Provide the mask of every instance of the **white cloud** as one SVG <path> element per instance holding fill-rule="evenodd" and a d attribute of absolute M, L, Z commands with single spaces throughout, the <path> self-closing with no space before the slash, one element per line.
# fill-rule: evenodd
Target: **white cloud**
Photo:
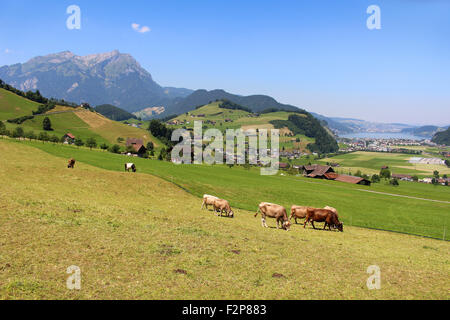
<path fill-rule="evenodd" d="M 4 50 L 5 55 L 6 54 L 8 54 L 12 53 L 12 50 L 11 50 L 7 48 Z"/>
<path fill-rule="evenodd" d="M 151 31 L 151 29 L 147 26 L 142 26 L 142 28 L 139 24 L 135 23 L 132 23 L 131 25 L 134 31 L 135 30 L 137 32 L 142 33 L 146 33 Z"/>

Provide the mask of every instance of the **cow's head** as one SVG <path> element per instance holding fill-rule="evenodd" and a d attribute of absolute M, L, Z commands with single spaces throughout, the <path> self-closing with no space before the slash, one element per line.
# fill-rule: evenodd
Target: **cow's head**
<path fill-rule="evenodd" d="M 137 170 L 135 166 L 133 166 L 132 169 L 133 172 L 136 172 Z"/>
<path fill-rule="evenodd" d="M 344 223 L 340 222 L 339 223 L 335 225 L 337 229 L 341 232 L 343 232 L 343 224 Z"/>
<path fill-rule="evenodd" d="M 290 221 L 286 220 L 288 221 L 284 221 L 283 224 L 283 228 L 287 231 L 291 230 L 290 229 L 291 224 Z"/>
<path fill-rule="evenodd" d="M 231 210 L 229 214 L 230 217 L 233 218 L 234 218 L 234 212 Z"/>

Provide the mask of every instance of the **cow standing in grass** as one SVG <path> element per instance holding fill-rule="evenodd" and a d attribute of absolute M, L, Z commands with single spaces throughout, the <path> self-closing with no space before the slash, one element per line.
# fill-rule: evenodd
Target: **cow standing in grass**
<path fill-rule="evenodd" d="M 75 163 L 76 163 L 75 159 L 71 158 L 68 162 L 68 166 L 66 167 L 74 169 Z"/>
<path fill-rule="evenodd" d="M 305 219 L 307 214 L 307 210 L 312 207 L 292 205 L 294 206 L 291 207 L 291 215 L 289 220 L 295 219 L 295 223 L 297 224 L 297 219 Z"/>
<path fill-rule="evenodd" d="M 219 198 L 214 196 L 205 194 L 203 197 L 203 199 L 201 208 L 202 210 L 205 206 L 207 210 L 208 209 L 208 205 L 214 206 L 214 201 L 219 199 Z"/>
<path fill-rule="evenodd" d="M 125 170 L 126 172 L 130 172 L 131 169 L 133 171 L 131 172 L 136 172 L 136 167 L 134 163 L 126 163 L 125 166 Z"/>
<path fill-rule="evenodd" d="M 234 213 L 231 208 L 228 201 L 226 200 L 220 199 L 216 199 L 213 204 L 214 211 L 216 212 L 220 212 L 220 216 L 222 217 L 223 212 L 225 212 L 227 216 L 232 218 L 234 217 Z"/>
<path fill-rule="evenodd" d="M 283 229 L 289 232 L 290 227 L 290 223 L 287 214 L 286 210 L 283 206 L 265 202 L 259 204 L 258 210 L 254 216 L 256 217 L 261 212 L 262 220 L 262 226 L 266 228 L 268 227 L 266 223 L 266 217 L 275 218 L 277 222 L 277 230 L 279 228 L 280 221 Z"/>
<path fill-rule="evenodd" d="M 322 209 L 311 208 L 307 210 L 307 215 L 304 224 L 304 228 L 306 228 L 306 225 L 309 221 L 315 230 L 314 222 L 324 222 L 324 231 L 327 226 L 331 232 L 331 227 L 336 228 L 343 233 L 343 223 L 338 220 L 337 214 L 330 210 Z"/>

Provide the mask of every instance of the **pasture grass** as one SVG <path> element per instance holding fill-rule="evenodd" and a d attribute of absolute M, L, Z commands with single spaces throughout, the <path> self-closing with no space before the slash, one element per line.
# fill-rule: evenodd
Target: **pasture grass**
<path fill-rule="evenodd" d="M 139 160 L 137 174 L 106 170 L 84 163 L 100 161 L 106 166 L 114 167 L 125 158 L 104 153 L 97 160 L 98 151 L 84 152 L 80 149 L 74 149 L 78 161 L 74 170 L 66 168 L 66 156 L 63 151 L 73 148 L 45 145 L 46 153 L 31 147 L 34 143 L 17 143 L 7 140 L 0 140 L 0 276 L 0 299 L 299 299 L 449 299 L 449 242 L 346 226 L 343 233 L 315 230 L 294 225 L 291 232 L 274 229 L 275 221 L 268 221 L 269 229 L 261 228 L 260 220 L 245 210 L 236 210 L 236 219 L 219 218 L 210 211 L 200 210 L 201 200 L 171 183 L 141 171 L 160 170 L 170 164 L 148 161 L 149 169 Z M 371 264 L 381 267 L 381 290 L 366 289 L 367 269 Z M 67 269 L 71 264 L 81 268 L 81 290 L 66 289 Z M 225 182 L 213 175 L 209 177 L 211 186 Z M 208 174 L 220 169 L 211 167 L 206 171 L 192 169 L 197 174 Z M 258 200 L 252 189 L 248 189 L 246 197 Z M 186 172 L 187 177 L 192 178 L 188 167 L 174 173 Z M 228 169 L 234 180 L 234 171 L 244 176 L 241 170 Z M 272 187 L 260 183 L 260 190 Z M 64 158 L 56 157 L 47 152 L 57 153 Z M 234 183 L 227 188 L 233 194 Z"/>
<path fill-rule="evenodd" d="M 443 186 L 435 186 L 416 183 L 401 182 L 399 187 L 390 186 L 385 182 L 374 184 L 370 187 L 339 182 L 291 176 L 281 172 L 275 176 L 261 176 L 259 168 L 253 167 L 249 170 L 236 166 L 232 168 L 222 165 L 176 165 L 168 162 L 148 159 L 132 158 L 140 173 L 149 173 L 177 184 L 199 198 L 204 194 L 213 194 L 230 201 L 231 206 L 255 212 L 258 204 L 263 201 L 277 203 L 289 209 L 293 204 L 317 207 L 332 206 L 338 209 L 341 220 L 347 225 L 388 230 L 442 239 L 448 239 L 450 220 L 448 213 L 450 209 L 450 188 Z M 21 142 L 35 147 L 66 160 L 72 157 L 79 161 L 108 170 L 122 171 L 124 163 L 131 160 L 125 156 L 49 143 Z M 440 202 L 429 201 L 389 195 L 390 194 L 435 200 Z M 365 191 L 375 191 L 389 194 L 370 193 Z M 18 143 L 8 139 L 9 143 Z"/>

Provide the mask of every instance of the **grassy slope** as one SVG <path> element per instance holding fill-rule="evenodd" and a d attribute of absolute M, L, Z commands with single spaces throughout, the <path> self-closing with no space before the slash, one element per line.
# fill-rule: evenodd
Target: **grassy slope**
<path fill-rule="evenodd" d="M 0 89 L 0 120 L 6 120 L 16 118 L 27 115 L 31 115 L 33 110 L 37 110 L 39 104 L 35 102 L 25 99 L 11 92 L 4 89 Z"/>
<path fill-rule="evenodd" d="M 108 119 L 97 113 L 88 111 L 80 108 L 76 109 L 58 106 L 47 114 L 35 116 L 35 118 L 27 121 L 20 125 L 25 131 L 33 131 L 37 134 L 43 132 L 42 127 L 42 123 L 44 116 L 49 116 L 54 130 L 50 134 L 54 134 L 60 137 L 69 132 L 84 140 L 91 137 L 95 138 L 98 144 L 105 143 L 110 144 L 117 143 L 117 137 L 125 138 L 130 137 L 140 138 L 144 140 L 144 144 L 150 141 L 153 141 L 157 149 L 163 146 L 161 142 L 150 134 L 147 130 L 136 128 Z M 5 120 L 15 118 L 26 115 L 31 115 L 33 110 L 37 109 L 39 104 L 16 95 L 3 89 L 0 89 L 0 120 Z M 7 129 L 12 130 L 19 125 L 6 123 Z"/>
<path fill-rule="evenodd" d="M 450 275 L 448 265 L 449 243 L 393 233 L 347 227 L 343 233 L 304 229 L 294 225 L 292 232 L 261 228 L 259 219 L 239 209 L 235 219 L 219 218 L 209 212 L 200 210 L 200 200 L 165 181 L 147 174 L 131 174 L 107 171 L 78 162 L 74 170 L 65 169 L 66 159 L 58 158 L 22 144 L 0 140 L 0 220 L 0 270 L 0 299 L 38 298 L 87 299 L 149 298 L 164 299 L 431 299 L 448 299 L 448 279 Z M 76 265 L 81 268 L 82 287 L 80 291 L 66 290 L 66 267 Z M 366 289 L 367 267 L 374 264 L 381 266 L 381 290 Z M 174 273 L 175 269 L 184 269 L 188 274 Z M 272 278 L 273 273 L 284 274 L 283 278 Z M 114 161 L 105 158 L 103 162 L 114 165 Z"/>
<path fill-rule="evenodd" d="M 251 113 L 241 110 L 234 110 L 219 108 L 220 102 L 214 102 L 195 110 L 191 111 L 188 115 L 184 114 L 178 116 L 173 120 L 186 121 L 190 124 L 171 126 L 177 128 L 184 126 L 188 128 L 193 128 L 193 121 L 203 121 L 207 128 L 216 128 L 220 130 L 241 128 L 245 130 L 248 129 L 272 129 L 275 127 L 268 122 L 275 120 L 287 120 L 289 115 L 294 114 L 287 112 L 275 112 L 263 114 L 256 118 L 247 116 Z M 307 153 L 306 145 L 310 143 L 314 143 L 315 139 L 313 138 L 309 138 L 303 135 L 297 135 L 293 137 L 284 136 L 285 130 L 280 130 L 280 149 L 284 148 L 287 150 L 299 149 Z M 191 115 L 197 115 L 199 114 L 204 114 L 205 118 L 192 118 Z M 216 125 L 206 124 L 206 120 L 216 121 Z M 225 119 L 232 119 L 234 122 L 225 122 Z M 300 143 L 296 143 L 296 138 L 300 138 Z"/>
<path fill-rule="evenodd" d="M 333 162 L 338 163 L 342 166 L 336 170 L 345 172 L 349 170 L 355 173 L 358 169 L 367 174 L 378 174 L 382 166 L 387 165 L 389 166 L 392 173 L 403 174 L 408 174 L 422 176 L 428 176 L 433 173 L 434 170 L 438 170 L 442 174 L 450 174 L 450 169 L 445 166 L 436 165 L 412 164 L 407 161 L 412 157 L 418 157 L 414 155 L 386 153 L 368 152 L 355 152 L 321 160 L 321 162 Z M 426 156 L 417 156 L 420 157 L 428 157 Z"/>
<path fill-rule="evenodd" d="M 365 192 L 359 190 L 365 190 L 398 194 L 402 195 L 446 201 L 450 200 L 448 187 L 401 182 L 399 187 L 388 186 L 383 183 L 367 187 L 332 181 L 326 181 L 290 176 L 261 176 L 258 168 L 253 168 L 249 171 L 236 167 L 231 169 L 225 166 L 176 165 L 163 161 L 140 159 L 133 159 L 140 172 L 150 173 L 176 183 L 191 191 L 194 195 L 213 194 L 230 200 L 232 205 L 247 210 L 256 210 L 258 202 L 265 201 L 278 203 L 289 208 L 293 204 L 322 207 L 328 204 L 337 208 L 344 223 L 364 227 L 377 228 L 428 236 L 442 239 L 445 227 L 450 226 L 450 218 L 447 214 L 450 208 L 450 204 L 426 201 Z M 124 162 L 129 160 L 123 156 L 59 145 L 26 142 L 52 154 L 66 158 L 74 157 L 79 161 L 110 170 L 122 170 Z M 447 240 L 449 232 L 445 233 Z"/>

